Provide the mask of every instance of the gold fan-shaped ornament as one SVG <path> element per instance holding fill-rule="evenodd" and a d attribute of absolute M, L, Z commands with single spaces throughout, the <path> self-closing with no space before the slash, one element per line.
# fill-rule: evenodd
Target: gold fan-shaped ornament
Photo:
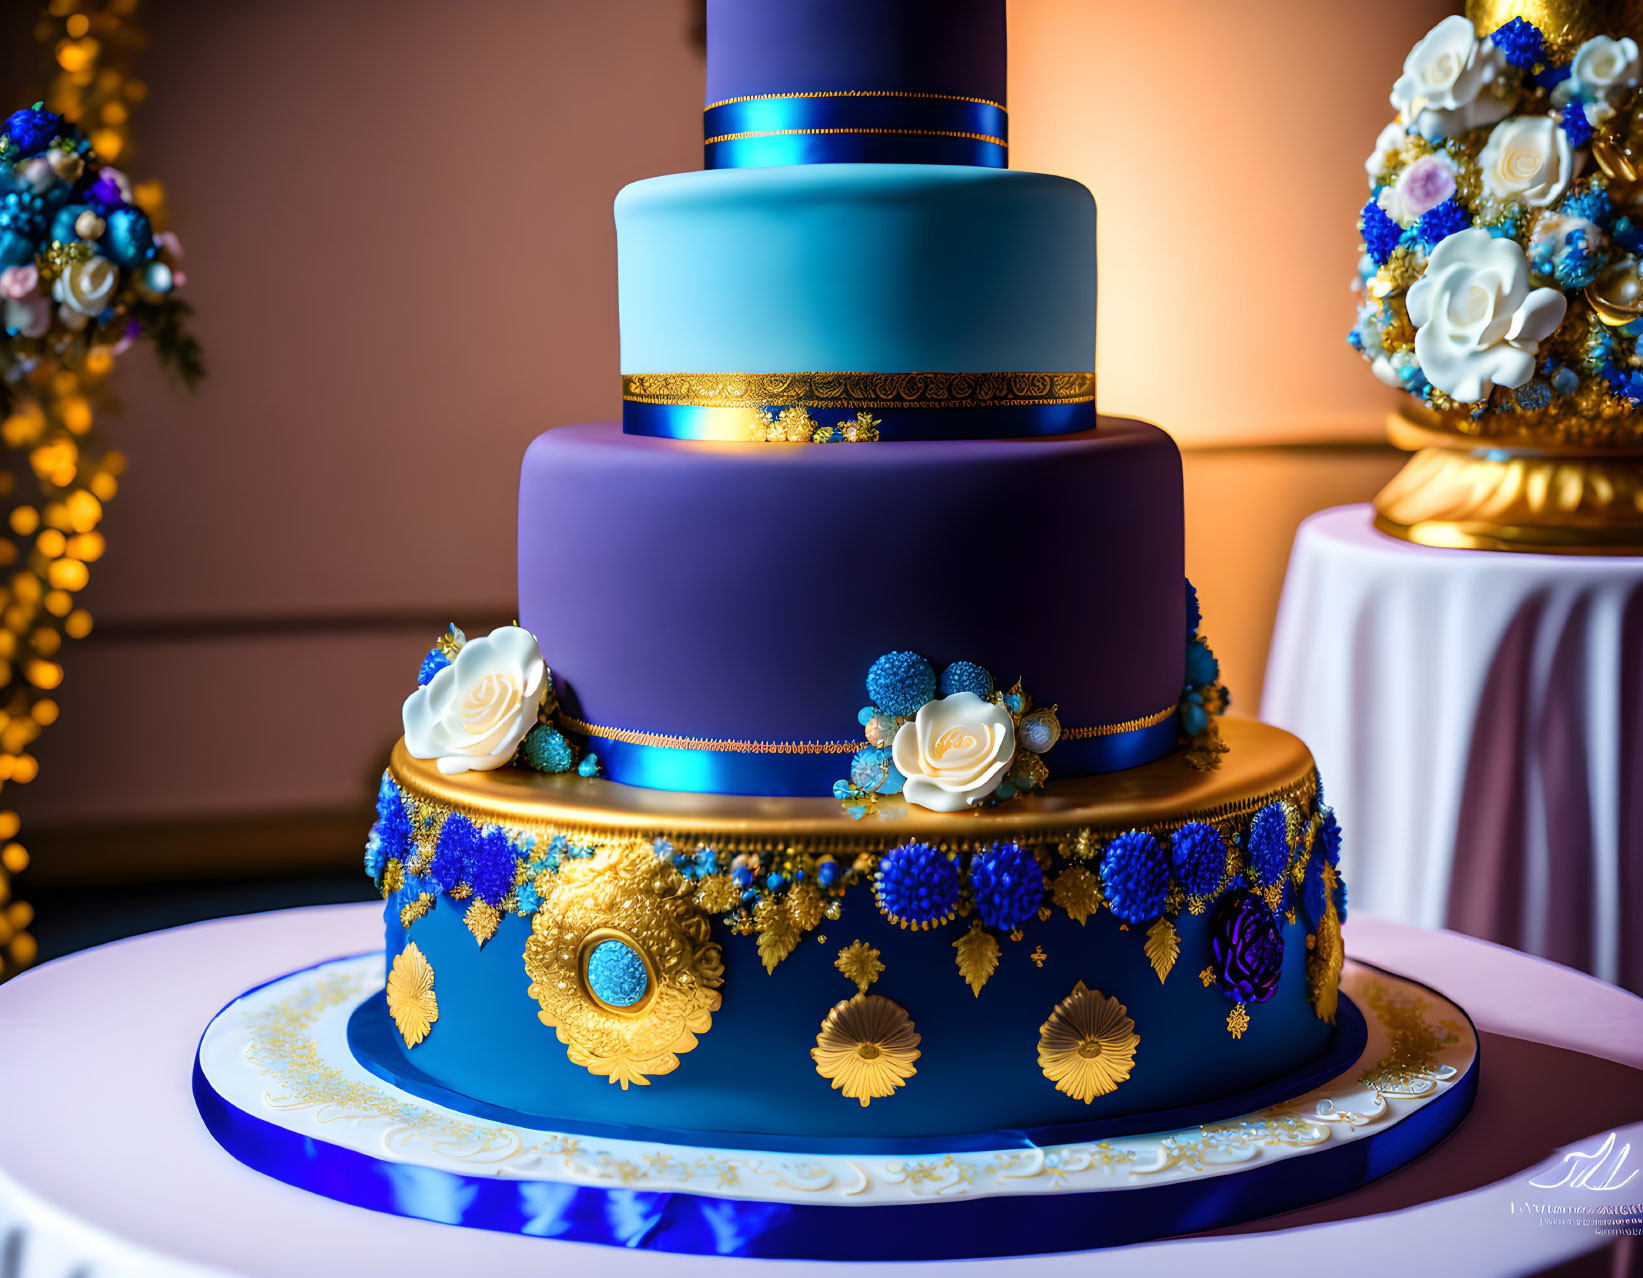
<path fill-rule="evenodd" d="M 395 957 L 386 981 L 386 1000 L 390 1014 L 407 1048 L 413 1048 L 425 1039 L 438 1017 L 437 1000 L 434 993 L 434 973 L 430 963 L 413 941 Z"/>
<path fill-rule="evenodd" d="M 865 1107 L 874 1099 L 889 1097 L 914 1074 L 921 1039 L 906 1011 L 887 997 L 862 993 L 835 1006 L 824 1021 L 811 1054 L 819 1074 L 830 1080 L 834 1089 Z"/>
<path fill-rule="evenodd" d="M 1086 1104 L 1113 1091 L 1130 1077 L 1140 1039 L 1125 1007 L 1118 1000 L 1078 983 L 1071 994 L 1057 1005 L 1041 1029 L 1037 1058 L 1045 1076 L 1063 1093 Z"/>

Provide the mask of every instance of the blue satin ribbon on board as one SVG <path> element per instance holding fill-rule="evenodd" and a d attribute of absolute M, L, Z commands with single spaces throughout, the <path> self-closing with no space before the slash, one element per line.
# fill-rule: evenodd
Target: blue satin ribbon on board
<path fill-rule="evenodd" d="M 847 162 L 947 164 L 1007 168 L 1007 112 L 998 104 L 955 97 L 860 93 L 829 95 L 755 97 L 715 104 L 703 111 L 705 165 L 708 169 Z"/>
<path fill-rule="evenodd" d="M 1206 1180 L 1173 1182 L 1114 1192 L 1032 1194 L 855 1206 L 792 1204 L 466 1175 L 377 1158 L 291 1131 L 231 1105 L 209 1085 L 196 1054 L 192 1082 L 196 1106 L 211 1135 L 239 1162 L 286 1184 L 361 1208 L 398 1216 L 508 1233 L 684 1254 L 799 1259 L 874 1260 L 955 1259 L 1089 1249 L 1209 1229 L 1285 1211 L 1350 1192 L 1423 1154 L 1457 1127 L 1476 1099 L 1479 1061 L 1440 1097 L 1383 1131 L 1285 1160 L 1262 1162 Z"/>
<path fill-rule="evenodd" d="M 878 422 L 880 440 L 926 442 L 949 440 L 978 440 L 1056 436 L 1096 429 L 1096 407 L 1092 402 L 937 408 L 875 408 L 870 410 Z M 626 434 L 685 440 L 747 443 L 753 409 L 623 401 L 623 430 Z M 807 410 L 819 426 L 836 426 L 855 417 L 854 411 L 806 404 Z M 768 411 L 777 415 L 783 406 L 774 404 Z"/>
<path fill-rule="evenodd" d="M 791 797 L 831 795 L 835 781 L 848 778 L 853 753 L 868 746 L 866 742 L 852 743 L 849 752 L 775 753 L 638 744 L 580 731 L 569 724 L 566 729 L 585 740 L 612 781 L 651 789 L 703 793 Z M 1124 770 L 1159 759 L 1176 747 L 1178 730 L 1174 713 L 1155 725 L 1075 741 L 1064 737 L 1045 757 L 1052 776 L 1068 777 Z"/>

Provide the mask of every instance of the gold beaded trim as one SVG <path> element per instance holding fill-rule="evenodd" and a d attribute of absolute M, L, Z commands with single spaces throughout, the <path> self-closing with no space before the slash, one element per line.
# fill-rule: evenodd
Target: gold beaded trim
<path fill-rule="evenodd" d="M 795 405 L 825 409 L 965 408 L 1088 403 L 1095 400 L 1096 378 L 1094 372 L 808 372 L 716 373 L 630 373 L 622 375 L 622 399 L 635 403 L 733 408 L 758 408 Z"/>
<path fill-rule="evenodd" d="M 774 742 L 710 739 L 675 736 L 594 725 L 561 713 L 562 724 L 578 734 L 630 744 L 665 748 L 707 750 L 734 753 L 768 754 L 852 754 L 865 747 L 861 741 L 822 741 Z"/>
<path fill-rule="evenodd" d="M 1079 740 L 1104 737 L 1153 726 L 1163 722 L 1176 713 L 1179 706 L 1172 705 L 1144 717 L 1111 724 L 1061 729 L 1060 740 Z"/>
<path fill-rule="evenodd" d="M 595 725 L 562 713 L 559 717 L 565 727 L 578 734 L 627 744 L 675 749 L 688 749 L 750 754 L 852 754 L 866 747 L 864 741 L 804 741 L 792 742 L 697 738 L 676 736 Z M 1117 723 L 1062 729 L 1059 737 L 1064 740 L 1079 740 L 1105 737 L 1152 726 L 1164 721 L 1176 712 L 1177 707 L 1171 706 L 1145 717 Z"/>
<path fill-rule="evenodd" d="M 720 135 L 706 138 L 703 145 L 708 145 L 754 138 L 835 134 L 878 134 L 966 139 L 995 144 L 1006 150 L 1009 146 L 1005 140 L 996 137 L 968 132 L 885 127 L 829 127 L 780 130 L 753 131 Z"/>
<path fill-rule="evenodd" d="M 743 96 L 723 100 L 709 104 L 703 111 L 710 111 L 719 107 L 746 102 L 784 99 L 870 97 L 921 99 L 932 100 L 959 101 L 991 106 L 1002 112 L 1008 112 L 1003 104 L 982 98 L 915 91 L 869 90 L 844 90 L 838 91 L 791 92 Z"/>

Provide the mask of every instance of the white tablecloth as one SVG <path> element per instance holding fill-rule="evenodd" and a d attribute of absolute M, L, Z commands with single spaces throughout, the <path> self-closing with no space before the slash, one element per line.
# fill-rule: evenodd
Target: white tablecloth
<path fill-rule="evenodd" d="M 1425 927 L 1451 927 L 1539 954 L 1643 992 L 1643 557 L 1586 557 L 1436 549 L 1403 542 L 1375 531 L 1369 505 L 1328 509 L 1306 520 L 1296 535 L 1269 658 L 1261 717 L 1299 735 L 1311 747 L 1345 832 L 1344 869 L 1353 907 Z"/>

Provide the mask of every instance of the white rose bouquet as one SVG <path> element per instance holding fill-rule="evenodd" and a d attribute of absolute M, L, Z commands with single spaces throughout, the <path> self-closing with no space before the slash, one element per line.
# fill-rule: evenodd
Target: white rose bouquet
<path fill-rule="evenodd" d="M 1609 435 L 1633 421 L 1643 396 L 1639 341 L 1643 339 L 1643 297 L 1638 284 L 1643 232 L 1639 162 L 1643 155 L 1643 106 L 1636 41 L 1599 36 L 1585 41 L 1563 62 L 1550 55 L 1542 31 L 1520 17 L 1484 35 L 1464 17 L 1446 18 L 1412 48 L 1390 97 L 1399 116 L 1381 132 L 1366 166 L 1371 194 L 1359 217 L 1361 244 L 1358 317 L 1349 338 L 1383 382 L 1407 391 L 1467 434 L 1530 431 L 1543 421 Z"/>

